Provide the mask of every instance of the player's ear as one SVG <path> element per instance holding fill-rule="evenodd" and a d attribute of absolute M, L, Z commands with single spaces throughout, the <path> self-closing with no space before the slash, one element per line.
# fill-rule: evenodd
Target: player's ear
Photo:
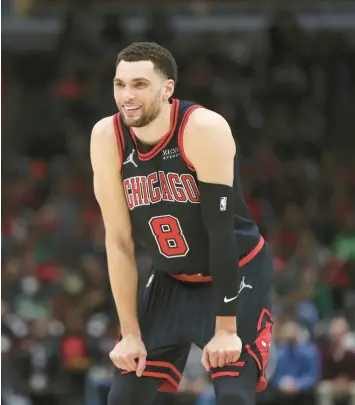
<path fill-rule="evenodd" d="M 170 79 L 165 82 L 164 91 L 164 98 L 168 99 L 173 95 L 175 86 L 175 82 L 172 80 Z"/>

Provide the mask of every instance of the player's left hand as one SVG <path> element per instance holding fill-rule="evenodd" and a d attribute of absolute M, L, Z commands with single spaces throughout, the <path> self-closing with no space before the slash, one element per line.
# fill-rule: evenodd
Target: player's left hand
<path fill-rule="evenodd" d="M 201 362 L 207 372 L 211 369 L 209 368 L 223 367 L 231 363 L 237 362 L 240 356 L 242 348 L 242 344 L 241 340 L 236 333 L 232 333 L 224 331 L 216 333 L 214 337 L 208 343 L 203 350 L 202 358 Z"/>

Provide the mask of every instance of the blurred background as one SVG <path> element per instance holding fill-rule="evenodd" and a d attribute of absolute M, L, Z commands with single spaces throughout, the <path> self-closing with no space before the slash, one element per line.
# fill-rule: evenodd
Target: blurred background
<path fill-rule="evenodd" d="M 140 0 L 2 0 L 2 287 L 1 326 L 2 404 L 7 405 L 105 405 L 113 369 L 108 356 L 117 335 L 118 323 L 108 282 L 103 229 L 100 212 L 93 195 L 89 150 L 90 131 L 96 121 L 117 111 L 111 91 L 116 54 L 134 40 L 153 40 L 169 48 L 177 59 L 180 73 L 176 97 L 193 100 L 219 112 L 229 121 L 237 138 L 245 195 L 253 216 L 273 250 L 276 278 L 273 296 L 274 335 L 269 365 L 270 387 L 258 396 L 258 403 L 269 405 L 288 404 L 355 405 L 355 1 L 314 1 Z M 193 346 L 178 396 L 158 394 L 156 405 L 215 405 L 213 390 L 200 364 L 201 352 Z M 150 262 L 137 246 L 137 262 L 144 282 Z"/>

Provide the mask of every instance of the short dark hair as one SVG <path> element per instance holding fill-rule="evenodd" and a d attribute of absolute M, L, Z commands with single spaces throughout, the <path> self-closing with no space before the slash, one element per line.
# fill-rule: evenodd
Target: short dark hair
<path fill-rule="evenodd" d="M 173 56 L 170 51 L 163 47 L 153 42 L 135 42 L 130 45 L 121 51 L 118 55 L 116 61 L 116 68 L 122 60 L 129 62 L 146 61 L 150 61 L 154 64 L 154 68 L 162 74 L 168 79 L 173 79 L 176 83 L 177 79 L 177 65 L 175 60 Z"/>

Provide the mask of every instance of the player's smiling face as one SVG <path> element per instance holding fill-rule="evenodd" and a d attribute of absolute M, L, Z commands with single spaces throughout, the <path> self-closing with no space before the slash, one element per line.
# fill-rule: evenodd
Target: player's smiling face
<path fill-rule="evenodd" d="M 172 80 L 167 80 L 154 68 L 154 64 L 150 61 L 144 61 L 132 62 L 122 61 L 117 65 L 114 81 L 114 95 L 116 103 L 125 123 L 129 127 L 142 127 L 147 125 L 159 115 L 162 105 L 171 95 L 173 90 L 174 84 Z"/>

